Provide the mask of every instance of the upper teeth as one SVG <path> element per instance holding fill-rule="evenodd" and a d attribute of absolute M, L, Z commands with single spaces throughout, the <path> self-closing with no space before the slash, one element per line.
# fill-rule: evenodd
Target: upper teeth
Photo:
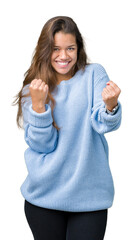
<path fill-rule="evenodd" d="M 69 63 L 67 62 L 58 62 L 58 64 L 63 65 L 67 65 Z"/>

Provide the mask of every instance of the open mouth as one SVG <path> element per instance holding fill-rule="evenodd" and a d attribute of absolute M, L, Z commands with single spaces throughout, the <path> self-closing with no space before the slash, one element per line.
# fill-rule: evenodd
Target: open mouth
<path fill-rule="evenodd" d="M 68 64 L 72 61 L 66 61 L 64 62 L 60 61 L 56 61 L 56 63 L 60 66 L 64 67 L 68 66 Z"/>

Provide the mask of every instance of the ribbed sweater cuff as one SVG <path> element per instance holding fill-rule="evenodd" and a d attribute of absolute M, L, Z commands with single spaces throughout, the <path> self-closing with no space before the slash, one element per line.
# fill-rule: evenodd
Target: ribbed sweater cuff
<path fill-rule="evenodd" d="M 116 120 L 120 119 L 121 115 L 122 108 L 120 103 L 118 100 L 118 103 L 119 107 L 117 111 L 114 115 L 109 115 L 111 114 L 106 113 L 105 109 L 105 105 L 102 106 L 104 107 L 100 109 L 102 110 L 100 110 L 99 115 L 100 119 L 99 120 L 103 122 L 105 121 L 108 122 L 106 121 L 111 122 L 115 122 Z"/>
<path fill-rule="evenodd" d="M 42 113 L 38 113 L 33 110 L 32 107 L 32 103 L 29 107 L 29 123 L 34 126 L 37 127 L 46 127 L 50 125 L 50 123 L 51 125 L 53 121 L 51 112 L 51 108 L 49 104 L 45 104 L 46 111 Z"/>

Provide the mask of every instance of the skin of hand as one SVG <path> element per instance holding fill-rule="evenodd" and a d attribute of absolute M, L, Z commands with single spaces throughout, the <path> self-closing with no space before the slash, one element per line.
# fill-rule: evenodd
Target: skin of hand
<path fill-rule="evenodd" d="M 110 80 L 107 84 L 107 86 L 103 89 L 102 94 L 103 101 L 105 102 L 106 108 L 110 111 L 112 111 L 115 106 L 117 106 L 117 101 L 119 96 L 121 92 L 121 90 L 114 82 Z"/>
<path fill-rule="evenodd" d="M 49 88 L 47 84 L 45 84 L 45 82 L 40 79 L 35 79 L 33 80 L 32 80 L 30 85 L 29 88 L 30 93 L 32 101 L 32 106 L 33 110 L 39 113 L 45 112 L 46 111 L 45 106 L 45 101 L 47 97 Z"/>

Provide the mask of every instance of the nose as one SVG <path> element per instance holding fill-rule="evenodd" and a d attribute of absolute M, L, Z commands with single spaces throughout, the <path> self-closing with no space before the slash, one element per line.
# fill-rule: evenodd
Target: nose
<path fill-rule="evenodd" d="M 67 55 L 68 57 L 66 50 L 62 50 L 60 53 L 60 58 L 63 59 L 67 59 Z"/>

